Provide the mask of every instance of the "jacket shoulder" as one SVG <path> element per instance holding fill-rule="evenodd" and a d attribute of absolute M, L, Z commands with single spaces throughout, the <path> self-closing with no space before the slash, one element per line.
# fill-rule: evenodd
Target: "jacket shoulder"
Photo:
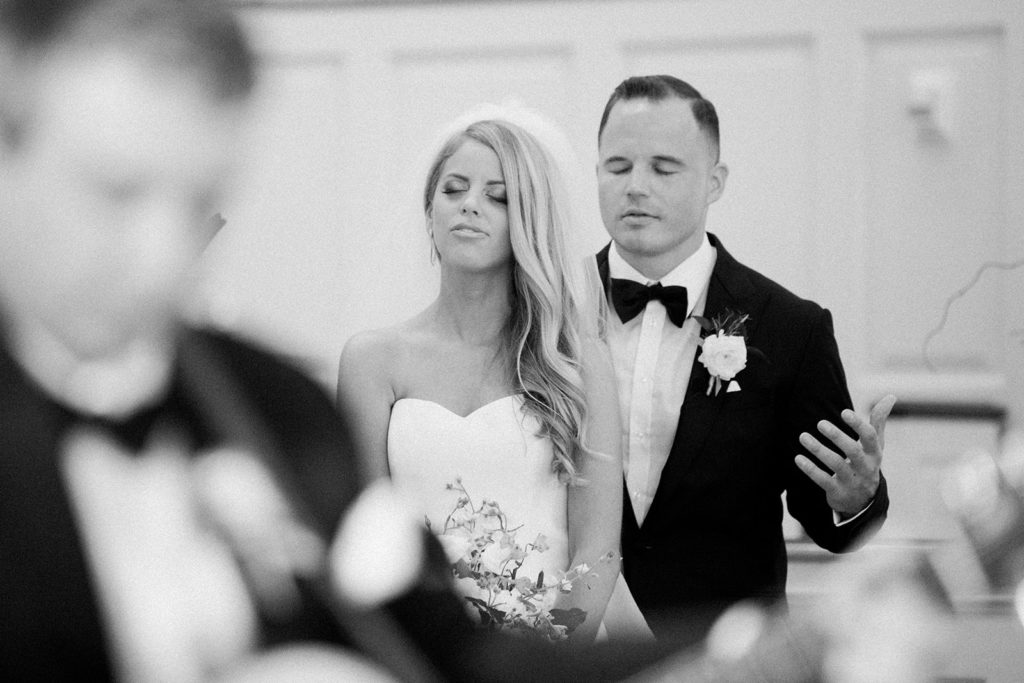
<path fill-rule="evenodd" d="M 813 300 L 802 297 L 776 281 L 753 269 L 741 263 L 733 261 L 733 265 L 746 279 L 750 286 L 765 303 L 765 315 L 775 318 L 782 317 L 789 321 L 815 322 L 828 313 L 826 309 Z"/>

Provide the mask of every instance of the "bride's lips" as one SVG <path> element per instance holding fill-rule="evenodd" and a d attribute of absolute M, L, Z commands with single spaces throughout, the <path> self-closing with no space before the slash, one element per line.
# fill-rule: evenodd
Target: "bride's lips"
<path fill-rule="evenodd" d="M 450 229 L 451 233 L 467 237 L 481 237 L 488 236 L 486 232 L 474 226 L 467 223 L 459 223 Z"/>

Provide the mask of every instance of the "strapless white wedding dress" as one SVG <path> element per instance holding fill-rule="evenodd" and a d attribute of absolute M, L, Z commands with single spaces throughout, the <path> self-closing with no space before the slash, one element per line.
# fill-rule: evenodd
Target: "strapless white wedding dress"
<path fill-rule="evenodd" d="M 509 529 L 516 529 L 515 542 L 522 547 L 543 535 L 547 547 L 543 552 L 533 551 L 528 553 L 517 575 L 535 580 L 543 570 L 546 584 L 569 568 L 567 527 L 567 487 L 552 470 L 552 442 L 538 434 L 540 422 L 525 411 L 522 396 L 512 395 L 491 402 L 463 417 L 432 401 L 412 398 L 402 398 L 393 405 L 388 434 L 388 461 L 395 489 L 412 508 L 427 519 L 433 532 L 439 535 L 463 492 L 449 489 L 458 479 L 476 508 L 486 500 L 496 502 L 506 517 Z M 474 588 L 462 580 L 460 589 L 472 593 Z"/>
<path fill-rule="evenodd" d="M 496 501 L 506 516 L 510 528 L 517 528 L 515 541 L 520 545 L 531 543 L 543 534 L 548 549 L 528 554 L 517 575 L 535 580 L 543 570 L 547 586 L 569 568 L 567 521 L 567 487 L 552 470 L 553 447 L 550 439 L 539 435 L 540 421 L 525 411 L 522 396 L 514 395 L 493 401 L 463 417 L 432 401 L 406 397 L 393 404 L 388 434 L 388 460 L 394 487 L 411 508 L 427 519 L 434 533 L 440 534 L 463 492 L 447 488 L 459 480 L 477 508 L 486 500 Z M 620 574 L 604 616 L 598 638 L 654 639 Z M 461 579 L 457 586 L 464 594 L 487 599 L 470 579 Z"/>

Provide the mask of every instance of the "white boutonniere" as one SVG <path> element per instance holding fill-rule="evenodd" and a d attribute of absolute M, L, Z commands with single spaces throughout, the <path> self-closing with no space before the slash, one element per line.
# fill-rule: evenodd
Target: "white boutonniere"
<path fill-rule="evenodd" d="M 701 326 L 705 334 L 700 342 L 701 352 L 698 361 L 704 365 L 710 375 L 707 392 L 709 396 L 713 391 L 716 397 L 721 390 L 723 382 L 729 382 L 727 392 L 739 391 L 739 385 L 733 378 L 746 367 L 748 349 L 745 340 L 745 323 L 750 317 L 746 314 L 741 314 L 728 311 L 711 319 L 693 316 Z"/>

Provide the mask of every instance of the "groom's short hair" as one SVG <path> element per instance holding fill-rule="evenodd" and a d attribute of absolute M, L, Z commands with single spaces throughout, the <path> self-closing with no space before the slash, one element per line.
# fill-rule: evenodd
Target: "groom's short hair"
<path fill-rule="evenodd" d="M 255 60 L 244 33 L 232 13 L 219 0 L 0 0 L 0 141 L 16 138 L 24 119 L 31 116 L 31 76 L 32 68 L 57 51 L 119 49 L 129 52 L 142 62 L 170 74 L 188 75 L 204 85 L 212 97 L 228 101 L 244 99 L 252 90 L 255 80 Z"/>
<path fill-rule="evenodd" d="M 599 125 L 598 138 L 599 143 L 611 111 L 618 101 L 642 99 L 658 102 L 675 96 L 690 103 L 691 110 L 698 125 L 710 142 L 714 158 L 718 161 L 720 144 L 718 116 L 714 105 L 701 95 L 699 91 L 688 83 L 671 75 L 648 75 L 629 77 L 620 83 L 614 90 L 605 106 Z"/>

